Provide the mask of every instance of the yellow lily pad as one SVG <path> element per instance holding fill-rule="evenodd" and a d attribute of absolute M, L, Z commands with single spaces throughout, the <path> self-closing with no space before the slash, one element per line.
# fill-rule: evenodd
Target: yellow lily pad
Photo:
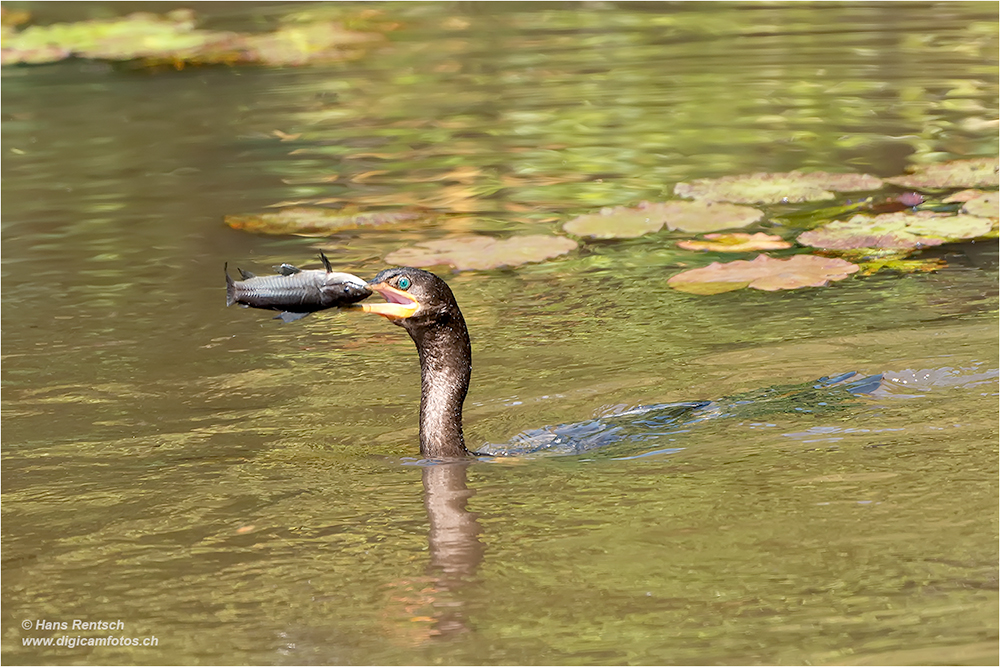
<path fill-rule="evenodd" d="M 902 187 L 922 189 L 996 187 L 1000 182 L 998 178 L 998 158 L 978 158 L 976 159 L 957 160 L 938 164 L 926 165 L 914 168 L 910 174 L 886 179 L 886 181 Z"/>
<path fill-rule="evenodd" d="M 997 192 L 992 192 L 980 195 L 973 199 L 967 201 L 964 205 L 962 209 L 964 213 L 975 216 L 995 219 L 1000 218 L 1000 197 Z"/>
<path fill-rule="evenodd" d="M 943 215 L 928 211 L 916 212 L 897 212 L 875 216 L 857 215 L 846 221 L 835 221 L 800 235 L 797 240 L 799 244 L 830 250 L 843 250 L 867 248 L 902 250 L 908 250 L 983 236 L 991 231 L 992 225 L 989 219 L 968 215 Z"/>
<path fill-rule="evenodd" d="M 294 207 L 271 213 L 225 216 L 225 222 L 232 228 L 253 233 L 279 235 L 327 236 L 340 231 L 359 228 L 391 226 L 426 218 L 426 214 L 412 210 L 379 211 L 365 212 L 354 210 L 338 210 L 323 208 Z"/>
<path fill-rule="evenodd" d="M 501 240 L 492 237 L 479 235 L 464 235 L 433 241 L 424 242 L 389 253 L 384 259 L 388 263 L 401 266 L 424 267 L 449 265 L 459 270 L 484 270 L 521 265 L 541 261 L 565 254 L 576 248 L 578 243 L 565 237 L 548 235 L 532 235 L 516 236 Z"/>
<path fill-rule="evenodd" d="M 818 172 L 808 173 L 793 171 L 785 173 L 762 173 L 728 176 L 715 179 L 700 179 L 685 183 L 677 183 L 673 191 L 679 196 L 705 201 L 720 201 L 750 204 L 758 203 L 769 204 L 829 200 L 835 197 L 834 192 L 870 191 L 882 188 L 882 180 L 867 174 L 853 174 Z"/>
<path fill-rule="evenodd" d="M 823 286 L 832 281 L 841 280 L 858 271 L 858 266 L 846 260 L 808 255 L 797 255 L 787 259 L 775 259 L 762 254 L 751 261 L 741 260 L 725 263 L 714 262 L 705 267 L 681 272 L 668 279 L 668 285 L 678 290 L 694 294 L 708 295 L 731 291 L 747 287 L 767 291 L 772 291 L 814 286 Z"/>
<path fill-rule="evenodd" d="M 665 224 L 668 229 L 692 232 L 704 232 L 745 227 L 759 220 L 763 215 L 762 211 L 749 207 L 723 203 L 703 202 L 672 201 L 663 203 L 641 202 L 637 207 L 614 207 L 602 209 L 599 213 L 580 216 L 563 224 L 563 230 L 577 236 L 599 239 L 632 238 L 659 231 Z"/>
<path fill-rule="evenodd" d="M 735 252 L 742 252 L 785 249 L 792 247 L 791 243 L 783 240 L 780 236 L 763 233 L 748 234 L 744 233 L 721 234 L 715 233 L 703 235 L 705 240 L 686 240 L 677 242 L 677 246 L 683 249 L 698 251 Z"/>

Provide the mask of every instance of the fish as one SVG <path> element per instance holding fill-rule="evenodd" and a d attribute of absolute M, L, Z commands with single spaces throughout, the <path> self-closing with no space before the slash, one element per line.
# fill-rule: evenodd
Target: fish
<path fill-rule="evenodd" d="M 242 280 L 234 281 L 228 272 L 228 262 L 225 266 L 227 289 L 227 307 L 236 304 L 246 307 L 283 311 L 274 318 L 287 323 L 301 319 L 313 312 L 331 308 L 343 307 L 361 301 L 373 293 L 365 280 L 348 273 L 334 272 L 328 258 L 321 252 L 320 257 L 325 268 L 321 270 L 304 270 L 285 263 L 275 267 L 278 275 L 258 276 L 238 268 Z"/>

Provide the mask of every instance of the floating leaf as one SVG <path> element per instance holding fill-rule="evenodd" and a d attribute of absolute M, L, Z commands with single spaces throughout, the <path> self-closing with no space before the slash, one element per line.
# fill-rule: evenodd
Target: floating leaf
<path fill-rule="evenodd" d="M 269 33 L 247 34 L 196 29 L 193 11 L 179 8 L 162 16 L 146 13 L 134 13 L 123 17 L 28 27 L 21 31 L 5 30 L 2 47 L 2 64 L 54 62 L 70 56 L 118 61 L 141 60 L 153 63 L 192 63 L 197 64 L 250 62 L 274 65 L 295 65 L 341 61 L 350 55 L 346 48 L 382 38 L 379 34 L 347 31 L 336 22 L 328 21 L 302 26 L 284 27 Z"/>
<path fill-rule="evenodd" d="M 682 272 L 671 277 L 667 284 L 680 291 L 702 295 L 722 293 L 747 287 L 767 291 L 825 285 L 831 281 L 841 280 L 858 271 L 858 266 L 845 260 L 811 255 L 797 255 L 787 259 L 775 259 L 762 254 L 751 261 L 741 260 L 725 263 L 715 262 L 705 267 Z"/>
<path fill-rule="evenodd" d="M 796 239 L 800 244 L 824 249 L 837 250 L 868 248 L 893 249 L 899 250 L 940 245 L 947 242 L 978 237 L 987 234 L 993 226 L 990 220 L 968 215 L 940 215 L 932 212 L 902 213 L 898 212 L 874 216 L 857 215 L 847 221 L 836 221 L 802 234 Z"/>
<path fill-rule="evenodd" d="M 392 252 L 385 257 L 386 262 L 402 266 L 425 267 L 440 265 L 450 265 L 459 270 L 483 270 L 538 262 L 567 253 L 576 248 L 578 244 L 571 239 L 559 236 L 543 235 L 514 236 L 504 240 L 478 235 L 468 235 L 421 243 Z"/>
<path fill-rule="evenodd" d="M 71 51 L 55 46 L 42 45 L 38 46 L 21 46 L 16 51 L 5 46 L 0 52 L 0 65 L 19 64 L 41 64 L 59 61 L 72 55 Z M 4 45 L 8 43 L 5 32 Z"/>
<path fill-rule="evenodd" d="M 419 212 L 408 210 L 365 212 L 320 208 L 294 207 L 271 213 L 225 216 L 225 222 L 232 228 L 253 233 L 282 235 L 327 236 L 340 231 L 365 227 L 382 227 L 417 220 L 427 216 Z"/>
<path fill-rule="evenodd" d="M 334 22 L 323 22 L 298 26 L 284 27 L 270 33 L 242 35 L 242 60 L 246 62 L 256 62 L 272 65 L 302 65 L 342 61 L 350 55 L 344 48 L 379 39 L 378 35 L 344 30 L 342 26 Z"/>
<path fill-rule="evenodd" d="M 794 171 L 786 173 L 762 173 L 728 176 L 716 179 L 700 179 L 687 183 L 677 183 L 674 189 L 676 195 L 704 201 L 722 201 L 742 203 L 783 203 L 828 200 L 834 198 L 833 192 L 845 192 L 875 190 L 882 187 L 882 180 L 867 174 L 838 174 L 822 172 L 807 173 Z"/>
<path fill-rule="evenodd" d="M 977 189 L 966 189 L 954 193 L 942 200 L 946 203 L 963 203 L 969 201 L 987 193 L 986 191 Z"/>
<path fill-rule="evenodd" d="M 234 38 L 235 34 L 194 30 L 193 13 L 188 10 L 178 10 L 163 16 L 137 12 L 126 17 L 27 27 L 22 31 L 6 35 L 3 44 L 3 64 L 26 62 L 34 63 L 59 60 L 70 55 L 115 60 L 127 60 L 139 58 L 176 58 L 186 60 L 199 50 L 220 47 Z M 51 58 L 44 60 L 40 54 L 47 49 Z"/>
<path fill-rule="evenodd" d="M 981 195 L 966 202 L 963 207 L 963 212 L 975 216 L 995 219 L 1000 218 L 1000 199 L 997 192 L 993 192 Z"/>
<path fill-rule="evenodd" d="M 998 178 L 998 158 L 979 158 L 977 159 L 957 160 L 938 164 L 926 165 L 915 168 L 910 174 L 886 179 L 886 181 L 906 188 L 951 188 L 996 187 L 1000 182 Z"/>
<path fill-rule="evenodd" d="M 743 233 L 732 233 L 730 234 L 706 234 L 703 240 L 687 240 L 677 242 L 677 246 L 686 250 L 728 252 L 742 252 L 785 249 L 793 246 L 779 236 L 762 233 L 749 234 Z"/>
<path fill-rule="evenodd" d="M 708 232 L 726 229 L 743 228 L 763 218 L 763 212 L 754 208 L 732 204 L 711 202 L 692 202 L 676 201 L 660 204 L 669 212 L 666 221 L 668 229 L 689 232 Z"/>
<path fill-rule="evenodd" d="M 583 215 L 566 222 L 563 226 L 563 231 L 579 236 L 599 239 L 622 238 L 633 238 L 659 231 L 666 222 L 666 216 L 662 210 L 647 210 L 641 206 L 637 208 L 617 207 L 601 209 L 600 213 Z"/>
<path fill-rule="evenodd" d="M 658 231 L 665 225 L 671 230 L 702 232 L 745 227 L 763 217 L 762 211 L 749 207 L 723 203 L 672 201 L 663 203 L 642 202 L 634 208 L 624 207 L 604 208 L 599 213 L 580 216 L 564 224 L 563 230 L 574 235 L 600 239 L 621 238 L 633 238 Z"/>

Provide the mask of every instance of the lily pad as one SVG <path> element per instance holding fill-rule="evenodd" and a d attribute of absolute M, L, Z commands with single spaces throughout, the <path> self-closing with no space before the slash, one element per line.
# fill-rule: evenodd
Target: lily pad
<path fill-rule="evenodd" d="M 899 212 L 873 216 L 857 215 L 847 221 L 836 221 L 802 234 L 796 239 L 800 244 L 830 250 L 843 250 L 867 248 L 906 250 L 939 245 L 948 242 L 979 237 L 989 233 L 992 227 L 991 220 L 969 215 L 942 215 L 931 212 Z"/>
<path fill-rule="evenodd" d="M 354 210 L 337 210 L 322 208 L 294 207 L 271 213 L 225 216 L 225 222 L 232 228 L 253 233 L 279 235 L 327 236 L 340 231 L 365 227 L 383 227 L 416 220 L 426 217 L 423 213 L 411 210 L 361 212 Z"/>
<path fill-rule="evenodd" d="M 834 192 L 870 191 L 882 188 L 882 180 L 867 174 L 853 174 L 818 172 L 807 173 L 793 171 L 785 173 L 762 173 L 728 176 L 715 179 L 700 179 L 687 183 L 677 183 L 674 189 L 676 195 L 704 201 L 721 201 L 752 204 L 757 203 L 784 203 L 829 200 L 834 198 Z"/>
<path fill-rule="evenodd" d="M 565 237 L 546 235 L 534 235 L 516 236 L 502 240 L 480 235 L 466 235 L 422 243 L 395 251 L 386 256 L 385 262 L 402 266 L 425 267 L 441 265 L 450 265 L 459 270 L 484 270 L 514 266 L 541 261 L 568 253 L 579 245 L 574 241 Z"/>
<path fill-rule="evenodd" d="M 70 56 L 117 61 L 140 60 L 153 63 L 196 64 L 250 62 L 274 65 L 337 62 L 348 57 L 347 47 L 382 38 L 378 34 L 348 31 L 339 24 L 331 21 L 302 26 L 284 27 L 269 33 L 252 34 L 196 29 L 194 11 L 179 8 L 164 15 L 134 13 L 124 17 L 27 27 L 19 31 L 5 29 L 0 59 L 3 64 L 54 62 Z"/>
<path fill-rule="evenodd" d="M 666 214 L 660 209 L 649 210 L 641 205 L 637 208 L 619 207 L 602 208 L 599 213 L 582 215 L 567 222 L 562 226 L 564 231 L 578 236 L 599 239 L 622 238 L 633 238 L 659 231 L 666 222 Z"/>
<path fill-rule="evenodd" d="M 741 260 L 725 263 L 715 262 L 705 267 L 682 272 L 671 277 L 667 284 L 680 291 L 704 295 L 721 293 L 747 287 L 767 291 L 772 291 L 813 286 L 823 286 L 832 281 L 841 280 L 858 271 L 858 266 L 846 260 L 808 255 L 797 255 L 787 259 L 775 259 L 762 254 L 751 261 Z"/>
<path fill-rule="evenodd" d="M 338 62 L 346 59 L 353 55 L 346 49 L 381 38 L 376 34 L 348 31 L 335 22 L 323 22 L 298 26 L 287 26 L 270 33 L 241 35 L 242 51 L 241 60 L 248 62 L 257 62 L 269 65 L 299 65 Z"/>
<path fill-rule="evenodd" d="M 963 207 L 963 212 L 975 216 L 995 219 L 1000 218 L 1000 197 L 997 192 L 993 192 L 981 195 L 966 202 Z"/>
<path fill-rule="evenodd" d="M 670 229 L 691 232 L 704 232 L 745 227 L 759 220 L 763 215 L 762 211 L 749 207 L 723 203 L 672 201 L 663 203 L 642 202 L 634 208 L 624 207 L 604 208 L 599 213 L 580 216 L 564 224 L 563 230 L 574 235 L 598 239 L 633 238 L 658 231 L 665 225 Z"/>
<path fill-rule="evenodd" d="M 943 202 L 948 203 L 963 203 L 969 201 L 987 193 L 987 191 L 976 189 L 966 189 L 954 193 L 943 199 Z"/>
<path fill-rule="evenodd" d="M 998 178 L 998 158 L 979 158 L 977 159 L 957 160 L 938 164 L 926 165 L 915 168 L 910 174 L 886 179 L 886 181 L 903 187 L 922 189 L 990 187 L 996 187 L 1000 182 Z"/>
<path fill-rule="evenodd" d="M 677 242 L 677 246 L 683 249 L 696 251 L 741 252 L 772 250 L 791 248 L 792 244 L 783 240 L 780 236 L 761 233 L 750 234 L 742 233 L 732 233 L 730 234 L 706 234 L 703 240 L 687 240 Z"/>
<path fill-rule="evenodd" d="M 122 18 L 84 21 L 72 23 L 59 23 L 43 26 L 29 26 L 23 30 L 5 35 L 2 50 L 2 64 L 51 62 L 73 55 L 114 60 L 126 60 L 152 57 L 166 59 L 174 56 L 184 61 L 200 50 L 218 47 L 233 39 L 235 34 L 194 30 L 193 13 L 188 10 L 178 10 L 162 16 L 138 12 Z"/>

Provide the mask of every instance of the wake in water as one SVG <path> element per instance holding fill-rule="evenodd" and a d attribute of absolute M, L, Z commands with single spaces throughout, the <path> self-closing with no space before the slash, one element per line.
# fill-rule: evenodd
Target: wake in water
<path fill-rule="evenodd" d="M 814 382 L 770 387 L 712 401 L 695 401 L 639 406 L 587 421 L 524 431 L 504 444 L 485 444 L 477 449 L 477 455 L 493 457 L 536 455 L 577 455 L 601 449 L 604 457 L 624 459 L 678 452 L 685 447 L 649 448 L 654 444 L 676 443 L 676 436 L 690 431 L 705 422 L 731 418 L 755 422 L 776 414 L 825 414 L 837 412 L 862 404 L 863 400 L 888 396 L 911 397 L 921 394 L 900 394 L 899 389 L 925 392 L 936 387 L 969 386 L 996 381 L 998 370 L 940 368 L 917 371 L 910 370 L 865 376 L 852 372 L 833 377 L 824 377 Z"/>

